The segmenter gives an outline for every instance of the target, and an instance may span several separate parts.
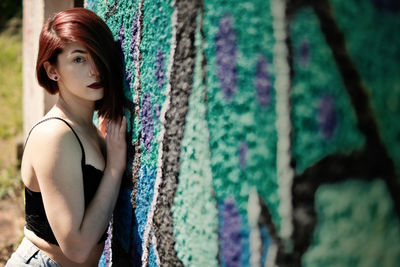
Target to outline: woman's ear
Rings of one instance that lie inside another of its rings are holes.
[[[47,60],[43,65],[49,78],[50,79],[56,81],[59,79],[59,75],[58,75],[56,67],[49,62]]]

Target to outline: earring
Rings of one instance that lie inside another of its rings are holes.
[[[56,76],[54,76],[54,80],[57,81],[58,79],[58,77]]]

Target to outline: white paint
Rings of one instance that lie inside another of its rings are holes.
[[[249,195],[248,203],[247,207],[248,221],[250,228],[251,229],[249,238],[250,240],[250,263],[252,267],[261,267],[262,247],[262,242],[261,235],[258,223],[259,218],[261,213],[261,209],[258,195],[256,189],[252,188]]]
[[[266,260],[264,266],[265,267],[276,267],[276,258],[278,250],[278,248],[276,244],[274,243],[269,246],[267,255]]]
[[[273,17],[273,25],[275,41],[274,50],[274,63],[276,67],[276,78],[275,82],[276,98],[276,112],[277,116],[276,125],[278,141],[277,144],[277,170],[278,192],[280,201],[279,212],[281,219],[280,236],[284,242],[286,250],[291,251],[292,247],[290,239],[293,231],[292,216],[292,197],[291,190],[294,176],[294,172],[290,165],[291,156],[290,145],[290,134],[291,130],[290,111],[290,69],[288,61],[288,49],[286,44],[287,34],[286,16],[285,11],[288,0],[273,0],[271,3],[271,9]]]

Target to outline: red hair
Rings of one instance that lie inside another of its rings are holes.
[[[39,41],[39,48],[36,69],[37,78],[40,85],[46,89],[51,94],[56,94],[59,90],[57,83],[49,78],[44,67],[46,61],[56,65],[58,56],[63,50],[65,44],[73,42],[78,42],[85,46],[95,63],[100,74],[101,80],[104,87],[104,98],[96,102],[95,107],[99,115],[108,119],[117,119],[123,115],[123,77],[122,70],[123,66],[122,57],[118,47],[109,28],[103,20],[93,12],[84,8],[75,8],[62,11],[47,20],[42,29]]]

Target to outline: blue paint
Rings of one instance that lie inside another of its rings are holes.
[[[318,107],[318,118],[317,118],[320,129],[320,131],[325,139],[330,139],[332,138],[334,133],[337,126],[337,118],[335,105],[335,101],[333,97],[333,96],[326,94],[320,100]]]
[[[270,244],[270,238],[268,232],[267,227],[263,226],[260,229],[260,233],[262,242],[261,261],[261,266],[265,266],[266,258],[267,260],[267,255]]]
[[[106,264],[106,258],[104,254],[102,254],[98,264],[98,267],[108,267]]]
[[[223,202],[219,202],[217,203],[218,213],[218,227],[219,243],[218,247],[219,247],[218,259],[221,267],[226,267],[226,266],[222,252],[223,250],[224,241],[223,243],[222,233],[224,221],[223,216],[224,204]]]
[[[141,257],[142,255],[142,240],[140,236],[139,237],[138,226],[136,219],[135,217],[133,224],[132,238],[132,242],[130,254],[130,258],[131,266],[138,266],[138,267],[142,265]]]
[[[155,254],[154,248],[153,244],[151,244],[149,254],[149,267],[158,267]]]
[[[122,188],[119,195],[114,213],[114,238],[117,238],[121,242],[122,247],[125,251],[129,251],[130,243],[131,230],[132,218],[132,211],[131,198],[132,190],[126,188]]]
[[[137,206],[135,211],[135,215],[137,223],[137,229],[138,235],[142,241],[145,230],[145,226],[147,222],[147,216],[150,209],[151,204],[153,196],[154,188],[154,184],[156,176],[156,170],[150,168],[146,166],[141,166],[139,173],[139,177],[137,186],[138,190],[136,198]]]
[[[250,266],[250,255],[251,257],[250,248],[250,235],[251,229],[245,217],[240,216],[241,220],[240,233],[240,240],[241,248],[240,261],[241,265],[239,266]]]
[[[93,0],[86,0],[86,8],[92,10],[93,10],[95,6],[95,2],[97,1]]]
[[[156,170],[142,165],[139,171],[139,175],[138,179],[136,200],[137,206],[135,210],[135,214],[133,223],[132,228],[132,239],[130,255],[131,264],[135,264],[132,266],[141,266],[141,258],[143,253],[142,249],[143,241],[144,234],[147,221],[147,216],[150,209],[151,204],[153,197],[154,188],[154,184],[156,176]]]

